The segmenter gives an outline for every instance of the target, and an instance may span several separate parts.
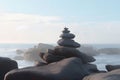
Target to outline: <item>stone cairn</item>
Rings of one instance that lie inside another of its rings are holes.
[[[70,32],[68,29],[69,28],[64,28],[63,32],[62,30],[63,34],[62,33],[60,37],[63,38],[59,40],[58,43],[60,46],[68,47],[75,48],[81,47],[79,46],[81,45],[73,40],[75,37],[75,35],[71,33]]]
[[[40,57],[48,64],[50,63],[59,61],[63,59],[72,57],[76,57],[80,58],[83,63],[83,64],[87,64],[87,63],[95,61],[95,59],[91,56],[89,56],[83,53],[76,49],[81,46],[81,45],[73,40],[75,37],[75,35],[69,32],[71,31],[67,30],[69,29],[65,27],[64,30],[63,29],[61,36],[60,34],[60,38],[63,38],[57,41],[59,42],[57,42],[59,46],[56,46],[53,50],[49,49],[48,49],[46,53],[40,53]]]

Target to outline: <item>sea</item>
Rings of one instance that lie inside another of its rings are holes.
[[[19,50],[23,50],[31,48],[32,48],[37,44],[32,44],[18,43],[1,43],[0,46],[0,57],[7,57],[13,60],[17,61],[19,69],[20,68],[25,68],[23,67],[33,66],[35,63],[31,61],[23,60],[25,59],[20,60],[16,60],[15,57],[20,55],[16,53],[18,52],[15,51]]]
[[[16,60],[15,57],[16,56],[20,55],[16,53],[16,50],[22,50],[30,48],[32,48],[36,45],[38,44],[27,44],[23,43],[25,44],[19,43],[20,44],[14,43],[8,43],[4,44],[6,43],[1,43],[0,46],[0,57],[8,57],[16,61],[17,61],[19,68],[25,68],[23,67],[33,66],[35,63],[31,61],[23,60],[25,59],[21,60]],[[114,65],[120,65],[120,54],[114,54],[114,53],[111,55],[105,54],[101,54],[96,56],[92,56],[97,60],[91,64],[96,64],[99,70],[105,70],[105,65],[109,64]],[[89,45],[97,49],[104,48],[120,48],[120,44],[86,44],[84,45]]]

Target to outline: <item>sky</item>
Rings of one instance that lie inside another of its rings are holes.
[[[65,28],[63,27],[68,27],[70,31],[76,35],[75,39],[73,39],[77,42],[85,44],[120,44],[120,9],[120,0],[0,0],[0,43],[55,43],[60,39],[59,37],[62,33],[61,31]]]

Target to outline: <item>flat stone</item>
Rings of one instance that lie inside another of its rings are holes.
[[[54,53],[51,53],[55,55],[64,56],[65,58],[74,57],[80,57],[79,54],[80,54],[79,50],[75,49],[77,48],[66,47],[60,46],[56,46],[54,50]]]
[[[60,37],[64,39],[72,39],[76,36],[74,34],[70,33],[63,33],[65,34],[61,34]]]
[[[61,46],[67,47],[71,47],[76,48],[80,47],[80,44],[74,41],[75,40],[65,39],[60,39],[57,43]]]
[[[65,58],[64,56],[52,55],[54,54],[49,53],[45,53],[43,54],[42,52],[43,57],[41,57],[43,60],[49,64],[50,63],[59,61]]]

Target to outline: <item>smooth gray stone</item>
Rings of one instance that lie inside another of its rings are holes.
[[[14,70],[9,72],[5,75],[5,79],[3,80],[81,80],[86,76],[90,74],[98,71],[96,67],[94,66],[96,65],[89,64],[85,64],[85,65],[81,63],[81,59],[73,57],[74,58],[69,58],[61,60],[61,61],[49,64],[44,66],[32,67],[20,69]]]
[[[75,38],[75,35],[71,33],[64,33],[59,36],[63,39],[71,39]]]
[[[58,45],[66,47],[71,47],[76,48],[80,47],[80,44],[74,41],[75,40],[65,39],[61,39],[57,42],[58,44]]]
[[[5,74],[11,70],[18,68],[18,65],[16,61],[9,59],[11,58],[4,57],[0,57],[0,80],[4,80],[4,78]]]

